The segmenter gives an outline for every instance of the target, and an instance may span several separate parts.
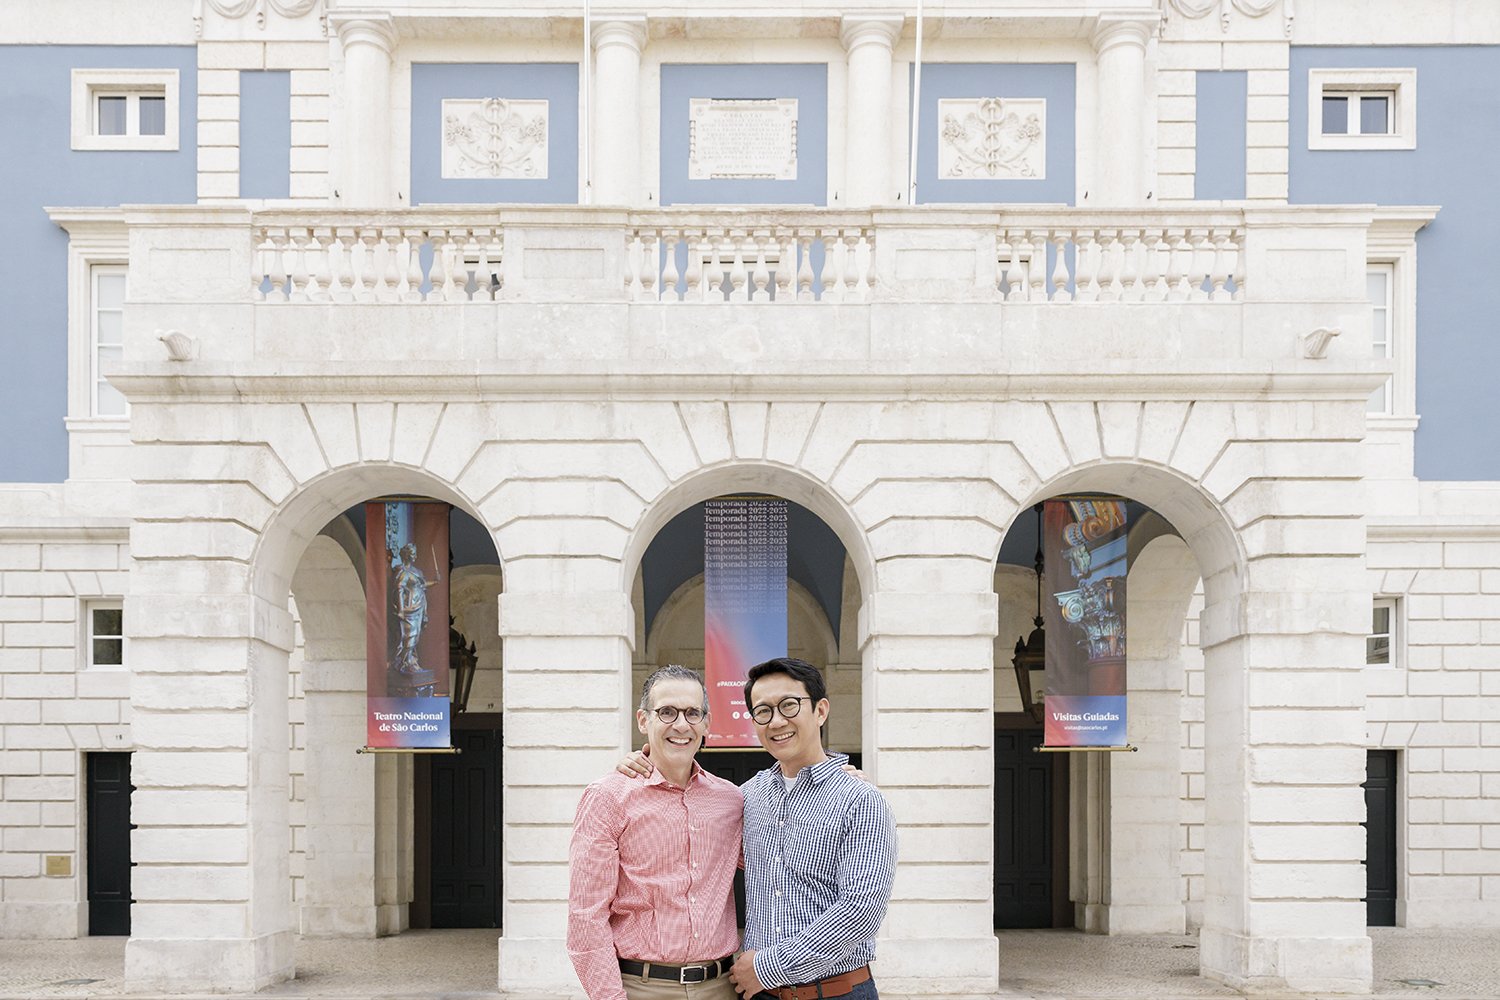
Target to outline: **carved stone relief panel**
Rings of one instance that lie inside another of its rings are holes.
[[[464,178],[547,179],[549,109],[547,99],[512,100],[489,98],[484,99],[446,99],[442,101],[442,137],[441,176],[446,179]]]
[[[938,104],[938,178],[949,180],[1045,179],[1045,152],[1046,100],[1041,98],[1015,99],[994,98],[939,99]]]
[[[797,179],[797,136],[798,102],[796,98],[739,99],[692,98],[689,102],[689,180],[750,179],[793,180]]]

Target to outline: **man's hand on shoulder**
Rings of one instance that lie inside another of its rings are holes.
[[[654,769],[649,756],[649,746],[629,755],[617,764],[616,771],[629,778],[641,778],[648,777],[652,774]]]
[[[754,967],[755,950],[748,950],[741,953],[735,962],[731,970],[730,975],[736,990],[745,1000],[749,1000],[765,990],[759,980]]]

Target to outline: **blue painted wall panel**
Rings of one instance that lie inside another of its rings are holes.
[[[1201,71],[1196,74],[1196,137],[1195,198],[1209,200],[1243,200],[1246,196],[1248,97],[1247,73],[1243,71]]]
[[[290,197],[291,105],[290,73],[285,71],[241,71],[240,76],[240,197],[277,199]]]
[[[995,64],[929,63],[922,67],[916,203],[1036,203],[1073,204],[1075,199],[1076,71],[1074,64]],[[986,180],[944,180],[937,177],[937,143],[943,126],[938,110],[939,99],[991,98],[1042,98],[1047,101],[1045,128],[1046,162],[1045,177]]]
[[[0,240],[0,269],[13,293],[0,316],[0,341],[7,361],[0,369],[0,423],[8,429],[0,438],[0,482],[60,482],[66,477],[67,339],[66,233],[49,221],[43,206],[106,206],[130,203],[192,203],[196,198],[196,51],[194,47],[0,46],[5,96],[0,101],[0,217],[6,238]],[[149,152],[71,150],[71,69],[76,68],[175,68],[179,70],[179,150]]]
[[[1418,235],[1417,410],[1421,418],[1415,440],[1417,477],[1432,480],[1500,480],[1500,446],[1493,442],[1497,419],[1483,386],[1500,366],[1500,283],[1494,279],[1494,264],[1485,250],[1500,225],[1500,201],[1494,193],[1500,150],[1500,48],[1490,46],[1292,48],[1290,73],[1290,200],[1294,203],[1434,204],[1442,206],[1439,216]],[[1394,151],[1310,151],[1307,147],[1308,69],[1341,67],[1413,67],[1417,69],[1416,149]]]
[[[574,204],[578,202],[580,137],[579,114],[579,68],[577,64],[533,63],[529,64],[416,64],[412,65],[411,160],[411,204],[454,203],[491,203]],[[441,102],[445,99],[479,99],[548,100],[548,165],[546,179],[475,178],[445,179],[440,175],[443,128]]]
[[[708,65],[670,64],[661,66],[660,147],[660,204],[829,204],[827,180],[827,66],[819,64]],[[691,180],[688,176],[689,150],[689,101],[695,98],[740,99],[797,98],[797,177],[792,180]]]

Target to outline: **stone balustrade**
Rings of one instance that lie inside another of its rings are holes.
[[[566,225],[538,222],[539,209],[528,209],[514,224],[492,207],[370,213],[321,210],[260,212],[253,215],[254,251],[249,286],[251,299],[269,304],[312,302],[434,303],[538,300],[539,288],[507,287],[507,274],[524,278],[526,270],[505,266],[531,249],[554,255],[569,248],[557,242],[558,232],[571,232],[575,243],[618,252],[621,266],[618,301],[641,303],[844,303],[911,297],[911,289],[885,290],[877,276],[901,273],[896,259],[909,244],[899,236],[879,242],[876,234],[928,230],[923,211],[830,212],[813,208],[751,212],[687,210],[632,213],[566,208]],[[1019,211],[967,210],[960,224],[944,223],[953,247],[994,245],[992,276],[978,275],[994,301],[1058,304],[1100,302],[1242,302],[1247,281],[1244,213],[1220,210],[1159,212],[1050,208]],[[517,232],[549,234],[538,244],[516,243]],[[544,298],[556,297],[565,274],[546,281]]]

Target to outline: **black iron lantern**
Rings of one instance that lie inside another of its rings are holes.
[[[472,641],[465,646],[465,637],[457,630],[455,620],[450,615],[450,636],[449,663],[451,675],[453,714],[459,714],[465,712],[477,667],[477,647]]]
[[[1042,522],[1042,504],[1038,503],[1034,508],[1037,515],[1037,547],[1034,560],[1036,583],[1036,608],[1032,632],[1023,640],[1018,637],[1013,657],[1013,663],[1019,694],[1025,711],[1035,722],[1042,723],[1044,716],[1045,673],[1045,658],[1046,640],[1041,605],[1043,577]]]

